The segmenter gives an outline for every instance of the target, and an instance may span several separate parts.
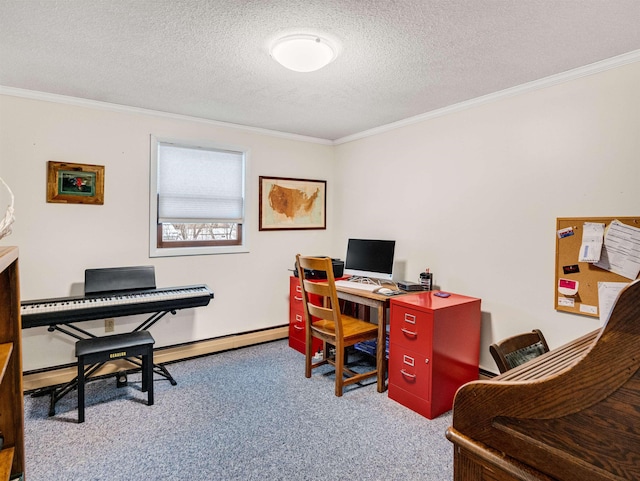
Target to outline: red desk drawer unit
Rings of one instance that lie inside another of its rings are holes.
[[[303,301],[299,278],[290,275],[290,298],[289,321],[289,346],[294,349],[304,354],[305,352],[305,335],[306,331],[305,326]],[[313,339],[312,345],[314,354],[322,349],[322,342],[318,339]]]
[[[434,292],[423,292],[390,299],[390,336],[389,340],[388,395],[392,399],[428,418],[432,419],[451,409],[456,391],[463,384],[478,379],[479,370],[480,326],[481,320],[480,299],[454,294],[447,298],[434,297]]]

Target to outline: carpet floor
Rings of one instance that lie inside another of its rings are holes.
[[[176,387],[157,375],[155,381],[155,404],[147,407],[137,374],[129,375],[129,386],[117,388],[114,377],[89,382],[86,388],[86,422],[77,425],[77,396],[75,390],[57,403],[55,417],[48,417],[49,398],[25,395],[25,429],[26,477],[29,481],[212,480],[230,481],[275,480],[443,481],[452,479],[453,445],[445,439],[445,430],[451,423],[451,412],[430,421],[376,391],[375,378],[365,386],[348,386],[342,398],[334,397],[334,379],[331,367],[316,369],[311,379],[304,378],[304,356],[288,347],[286,339],[171,364],[167,367],[178,383]]]

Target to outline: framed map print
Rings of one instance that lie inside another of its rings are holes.
[[[311,180],[275,177],[269,177],[259,176],[259,230],[326,229],[326,180]]]

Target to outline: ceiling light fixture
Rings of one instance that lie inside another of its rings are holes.
[[[333,44],[326,39],[317,35],[307,34],[296,34],[283,37],[275,41],[270,48],[270,54],[275,60],[288,69],[299,72],[311,72],[321,69],[335,59],[337,55],[337,51]]]

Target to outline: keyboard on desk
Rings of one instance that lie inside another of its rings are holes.
[[[344,280],[337,280],[335,283],[336,287],[341,287],[360,290],[363,290],[371,292],[375,291],[377,289],[381,288],[381,286],[377,284],[373,284],[354,281]]]

